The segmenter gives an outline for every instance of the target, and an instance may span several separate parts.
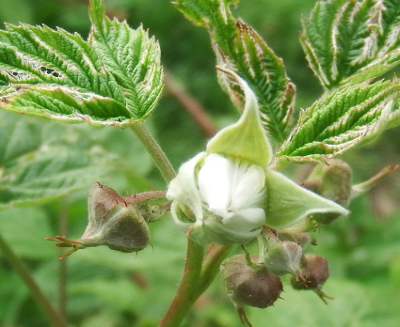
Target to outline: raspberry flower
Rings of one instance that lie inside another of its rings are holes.
[[[224,72],[232,76],[244,90],[246,102],[242,116],[237,122],[221,130],[208,142],[206,151],[198,154],[181,166],[177,175],[168,186],[167,198],[172,201],[171,211],[174,221],[198,243],[204,245],[214,242],[225,244],[233,242],[243,244],[257,237],[265,225],[275,229],[285,229],[304,225],[312,214],[330,212],[340,214],[347,214],[347,210],[335,203],[301,187],[280,173],[267,168],[273,158],[273,152],[261,122],[259,108],[255,95],[246,83],[232,71],[220,68]]]

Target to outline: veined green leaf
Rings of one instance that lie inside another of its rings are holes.
[[[47,134],[48,123],[24,116],[19,116],[5,112],[0,112],[0,209],[13,206],[20,206],[47,201],[61,196],[78,189],[88,187],[110,170],[104,164],[100,155],[87,149],[82,149],[76,144],[72,147],[67,145],[53,144]],[[58,131],[63,133],[63,131],[59,126]]]
[[[162,81],[163,73],[160,61],[160,49],[158,44],[154,38],[149,38],[148,34],[141,26],[136,30],[132,30],[125,21],[121,22],[104,17],[104,3],[100,0],[91,0],[92,4],[90,8],[90,14],[92,22],[92,29],[89,38],[89,44],[94,47],[106,70],[112,72],[114,77],[123,93],[127,109],[142,119],[146,118],[153,110],[162,91],[163,85]]]
[[[329,0],[319,0],[309,18],[303,19],[303,32],[301,36],[301,42],[310,66],[325,88],[332,89],[341,85],[358,83],[383,74],[400,63],[400,0],[359,0],[349,1],[339,0],[335,1]]]
[[[6,207],[22,205],[29,205],[46,201],[65,195],[75,190],[86,187],[105,172],[105,168],[95,164],[93,156],[84,151],[68,151],[64,148],[51,148],[46,151],[42,151],[25,160],[19,162],[14,166],[4,167],[0,179],[0,209]]]
[[[312,159],[321,160],[331,157],[346,150],[365,139],[376,135],[386,129],[388,124],[398,113],[398,98],[400,91],[400,85],[396,82],[385,81],[387,82],[378,82],[371,85],[366,83],[355,85],[344,86],[336,90],[317,101],[300,116],[297,128],[283,145],[277,156],[288,160],[303,161]]]
[[[44,26],[33,26],[22,24],[18,26],[6,25],[6,31],[0,31],[0,108],[10,111],[49,118],[69,122],[85,121],[95,125],[112,125],[123,127],[145,119],[154,109],[162,90],[162,68],[160,64],[160,53],[158,44],[141,27],[136,30],[130,29],[126,22],[112,21],[104,17],[104,6],[100,0],[91,0],[91,8],[90,12],[93,26],[87,42],[77,34],[71,34],[60,28],[54,30]]]
[[[239,1],[227,0],[178,0],[175,4],[185,17],[195,24],[206,27],[209,31],[216,54],[218,64],[236,72],[248,83],[258,97],[263,123],[267,131],[275,141],[282,142],[288,135],[292,126],[292,116],[295,88],[287,76],[281,59],[277,57],[256,32],[242,21],[234,19],[228,6]],[[244,100],[242,90],[236,82],[225,74],[219,73],[220,82],[228,91],[233,102],[238,103],[243,107]]]
[[[0,178],[1,176],[1,167],[9,162],[22,156],[38,150],[42,144],[42,139],[40,126],[29,120],[20,118],[19,116],[0,112]]]

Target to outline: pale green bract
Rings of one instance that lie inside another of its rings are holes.
[[[45,26],[33,26],[22,24],[18,26],[6,25],[6,31],[0,31],[0,108],[9,111],[58,120],[65,122],[78,122],[85,121],[93,125],[111,125],[119,127],[129,126],[145,119],[154,110],[163,87],[159,44],[141,27],[134,31],[126,23],[104,17],[104,4],[99,0],[91,0],[90,14],[92,28],[87,41],[77,34],[72,34],[60,28],[55,30]]]

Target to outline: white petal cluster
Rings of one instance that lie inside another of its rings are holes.
[[[259,166],[250,164],[237,160],[232,160],[217,154],[209,154],[205,159],[203,164],[198,173],[198,185],[202,200],[208,211],[220,217],[223,224],[233,230],[253,230],[261,227],[265,221],[265,212],[259,205],[262,201],[265,190],[265,171]]]
[[[239,241],[244,242],[254,238],[260,231],[265,222],[265,212],[261,205],[265,196],[265,171],[262,167],[242,161],[229,158],[214,153],[208,154],[203,152],[182,165],[176,178],[170,183],[167,196],[170,200],[174,201],[173,206],[182,206],[190,210],[195,220],[190,224],[185,224],[177,215],[175,207],[171,211],[176,222],[187,231],[199,228],[205,229],[204,233],[209,236],[210,232],[222,243]],[[210,238],[206,236],[205,241]]]

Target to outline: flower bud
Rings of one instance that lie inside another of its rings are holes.
[[[180,167],[177,177],[170,183],[166,198],[174,201],[171,207],[171,213],[174,220],[190,237],[198,243],[204,245],[214,242],[221,244],[225,244],[234,242],[243,244],[257,237],[265,222],[265,212],[261,205],[264,199],[265,191],[265,172],[263,168],[234,158],[229,158],[213,153],[200,153]]]
[[[333,299],[321,291],[323,285],[329,277],[329,272],[328,261],[324,258],[318,255],[309,253],[303,257],[301,264],[301,269],[300,274],[291,278],[291,283],[293,288],[299,290],[311,290],[315,291],[320,298],[326,303],[325,298]]]
[[[302,249],[300,245],[296,243],[288,241],[278,241],[275,245],[268,249],[266,254],[265,263],[270,272],[275,275],[280,276],[288,274],[296,275],[300,267],[300,261],[302,254]]]
[[[114,190],[104,185],[97,183],[90,189],[88,202],[89,212],[89,223],[81,239],[85,244],[98,245],[107,245],[109,248],[123,252],[136,252],[141,250],[148,245],[149,237],[150,233],[148,225],[140,213],[136,205],[128,205],[122,197],[117,194]]]
[[[225,283],[226,288],[231,299],[237,308],[243,307],[243,305],[247,305],[260,308],[265,308],[273,304],[278,299],[282,289],[282,284],[279,277],[276,276],[269,272],[265,265],[255,263],[258,257],[254,256],[251,256],[251,262],[247,262],[245,255],[237,255],[227,259],[221,264],[221,270]]]
[[[84,233],[80,239],[76,240],[70,240],[64,237],[58,236],[54,238],[46,238],[46,240],[61,241],[57,245],[61,247],[72,247],[73,249],[61,258],[68,256],[79,249],[102,245],[106,245],[111,249],[123,252],[136,252],[142,250],[148,245],[150,232],[148,225],[140,213],[139,209],[135,203],[127,203],[124,198],[119,195],[111,188],[98,183],[91,187],[88,198],[88,217],[89,223]]]
[[[259,261],[263,261],[270,272],[275,275],[280,276],[287,274],[296,275],[299,271],[302,254],[302,248],[299,244],[289,241],[281,241],[274,232],[266,227],[264,227],[263,232],[258,239],[260,248]]]

